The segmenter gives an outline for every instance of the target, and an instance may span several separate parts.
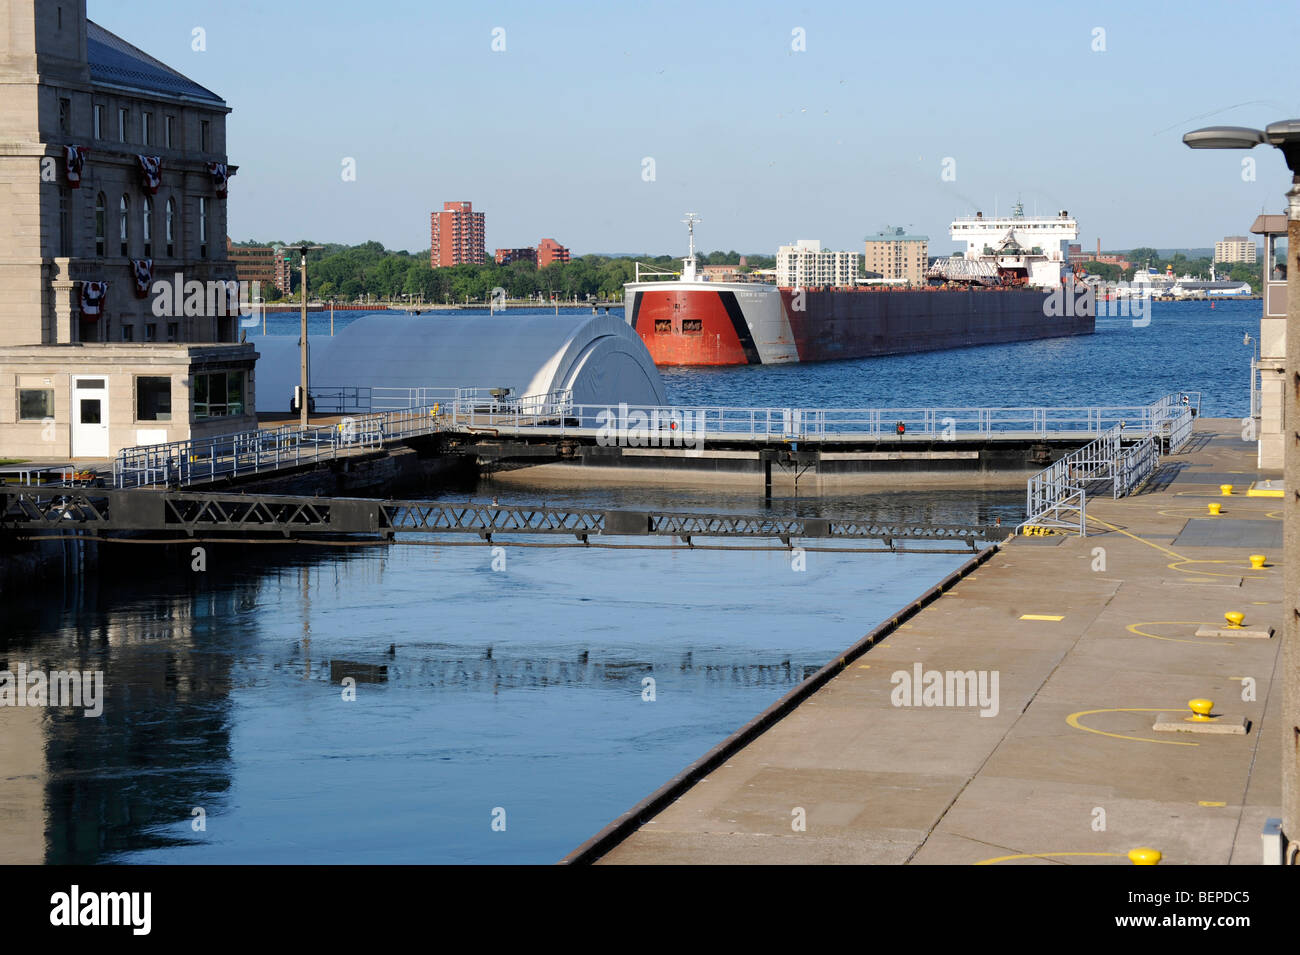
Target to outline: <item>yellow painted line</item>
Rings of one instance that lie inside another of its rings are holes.
[[[1037,853],[1010,855],[986,859],[974,864],[977,865],[989,865],[1011,860],[1041,858],[1046,859],[1058,857],[1076,857],[1080,856],[1095,857],[1119,857],[1124,854],[1109,852],[1048,852],[1046,853]]]
[[[1089,514],[1088,519],[1104,526],[1111,530],[1158,550],[1179,560],[1187,560],[1183,556],[1161,545],[1156,544],[1128,531],[1122,529],[1117,526],[1101,520]]]
[[[1184,569],[1182,565],[1187,564],[1239,564],[1240,560],[1220,559],[1183,559],[1167,565],[1169,569],[1188,574],[1230,578],[1239,577],[1254,579],[1266,579],[1266,575],[1237,573],[1229,574],[1222,574],[1207,570],[1194,570]],[[1248,560],[1246,569],[1256,569],[1249,567]]]
[[[1198,743],[1167,740],[1161,740],[1130,736],[1098,730],[1084,725],[1079,721],[1081,717],[1099,713],[1120,712],[1180,712],[1180,707],[1170,707],[1168,708],[1114,708],[1080,711],[1069,715],[1066,719],[1067,724],[1077,729],[1096,734],[1121,739],[1167,745],[1199,746]]]
[[[866,664],[862,664],[857,667],[860,669],[867,669],[871,668],[871,666]]]
[[[1058,622],[1064,619],[1064,615],[1052,615],[1030,614],[1020,616],[1020,620],[1045,621],[1051,621]]]
[[[1227,805],[1226,802],[1210,801],[1199,801],[1198,805],[1202,807],[1223,807]]]
[[[1279,520],[1283,519],[1282,516],[1282,512],[1278,511],[1270,511],[1265,514],[1266,517],[1275,519]]]
[[[1139,628],[1147,626],[1212,626],[1212,623],[1203,621],[1144,621],[1129,625],[1126,629],[1136,634],[1159,640],[1201,645],[1219,645],[1234,646],[1235,644],[1226,641],[1222,638],[1183,639],[1163,636],[1148,632]]]

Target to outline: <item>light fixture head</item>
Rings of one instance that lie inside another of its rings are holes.
[[[1189,148],[1228,149],[1249,149],[1266,141],[1266,134],[1262,131],[1251,127],[1215,126],[1195,130],[1184,134],[1183,141]]]

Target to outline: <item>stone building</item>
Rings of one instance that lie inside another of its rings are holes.
[[[232,168],[226,158],[225,119],[230,109],[221,98],[86,18],[85,0],[0,0],[0,214],[10,226],[0,233],[0,457],[109,457],[125,446],[202,437],[256,426],[253,397],[256,351],[241,339],[234,266],[226,257],[226,192]]]

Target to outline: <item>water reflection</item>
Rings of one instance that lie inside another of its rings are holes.
[[[106,697],[103,716],[91,720],[72,710],[0,708],[0,753],[9,776],[0,803],[6,862],[551,862],[690,762],[964,558],[809,554],[807,572],[794,572],[787,552],[594,551],[504,547],[508,565],[497,571],[487,547],[328,548],[267,544],[207,546],[205,572],[192,571],[190,548],[105,547],[99,575],[53,592],[15,597],[1,608],[0,659],[47,669],[104,670]],[[675,496],[664,504],[722,510],[736,501]],[[487,813],[498,805],[510,810],[509,833],[493,832]],[[372,674],[355,682],[355,702],[344,702],[338,676]],[[602,506],[621,497],[573,499],[574,506]],[[647,677],[656,681],[656,701],[642,697]]]

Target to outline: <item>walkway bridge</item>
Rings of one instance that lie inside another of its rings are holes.
[[[1149,438],[1167,449],[1174,432],[1187,429],[1199,406],[1199,394],[1170,395],[1150,405],[1055,407],[803,408],[702,406],[684,407],[577,405],[566,392],[511,400],[501,389],[321,389],[314,392],[317,413],[343,414],[341,421],[324,427],[264,429],[206,439],[124,449],[114,462],[113,485],[119,488],[156,486],[181,487],[259,476],[352,455],[376,452],[395,444],[437,436],[449,446],[491,462],[532,464],[570,459],[598,450],[617,455],[630,448],[644,467],[646,455],[746,451],[770,466],[774,453],[798,454],[798,466],[814,466],[822,453],[1012,452],[1021,464],[1042,465],[1114,431],[1124,443]]]
[[[973,552],[981,542],[1005,539],[1012,530],[1001,526],[888,522],[861,519],[681,512],[548,508],[350,498],[329,498],[231,493],[220,494],[168,490],[41,487],[0,489],[0,529],[35,537],[95,535],[100,540],[116,535],[162,534],[177,542],[229,535],[270,536],[300,540],[393,539],[401,535],[475,535],[484,543],[496,542],[501,535],[542,535],[588,543],[611,537],[675,538],[690,546],[694,539],[730,538],[775,540],[790,548],[795,540],[856,543],[873,540],[896,552],[906,543],[961,544],[960,553]]]

